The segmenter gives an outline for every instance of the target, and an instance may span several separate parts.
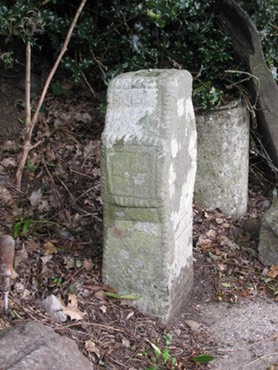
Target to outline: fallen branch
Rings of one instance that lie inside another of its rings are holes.
[[[25,132],[24,141],[21,153],[19,157],[17,170],[16,175],[16,186],[20,191],[23,172],[28,156],[31,150],[35,148],[39,144],[32,145],[32,134],[36,123],[38,118],[39,113],[43,103],[48,89],[54,75],[60,63],[63,56],[67,50],[68,45],[74,28],[80,15],[87,0],[82,0],[73,20],[65,40],[64,44],[54,65],[46,81],[34,114],[31,117],[30,90],[31,81],[30,83],[31,70],[31,51],[30,42],[28,41],[26,45],[26,58],[25,99],[25,120],[26,118],[25,127]]]
[[[218,22],[219,26],[223,31],[231,36],[234,50],[239,59],[244,65],[252,77],[246,86],[256,105],[256,117],[258,122],[258,126],[263,135],[264,145],[268,152],[275,166],[278,166],[278,132],[277,128],[278,110],[277,100],[278,96],[278,90],[276,82],[273,77],[271,72],[266,63],[264,56],[259,34],[254,24],[249,16],[241,8],[236,0],[222,0],[217,2],[216,10],[218,15]],[[258,87],[258,80],[260,83]]]
[[[278,355],[278,352],[274,352],[261,356],[254,360],[244,365],[243,368],[249,367],[250,365],[254,365],[254,363],[255,363],[262,360],[264,361],[266,358],[271,356]]]
[[[229,73],[240,74],[246,75],[247,77],[229,86],[227,86],[228,90],[232,88],[238,84],[243,84],[241,83],[251,80],[249,79],[254,79],[256,82],[257,87],[255,93],[255,100],[253,104],[253,107],[256,108],[259,96],[260,86],[260,80],[254,75],[245,71],[231,70],[226,70],[225,73]]]

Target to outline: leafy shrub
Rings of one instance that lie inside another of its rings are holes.
[[[67,55],[63,58],[63,67],[77,81],[84,78],[99,89],[103,88],[111,79],[122,72],[148,68],[179,68],[188,69],[194,77],[194,86],[193,97],[195,105],[203,109],[210,109],[222,103],[225,91],[225,84],[230,83],[225,76],[225,69],[242,69],[234,58],[230,39],[221,33],[217,26],[217,16],[214,11],[215,0],[147,0],[143,1],[133,0],[104,0],[96,2],[87,2],[79,23],[72,36]],[[22,20],[34,13],[40,21],[32,37],[33,44],[41,48],[54,58],[58,54],[79,1],[62,1],[51,0],[42,2],[38,0],[28,1],[19,0],[0,5],[0,33],[7,43],[13,35],[22,38],[31,36],[22,36]],[[277,52],[273,33],[276,29],[266,19],[275,21],[276,14],[275,5],[276,0],[253,0],[240,2],[252,15],[260,31],[266,52],[266,60],[274,71]],[[7,36],[9,30],[14,31]]]
[[[277,42],[278,30],[277,26],[278,20],[278,11],[277,0],[255,0],[251,1],[239,1],[240,5],[246,10],[251,17],[257,28],[260,35],[261,40],[266,61],[273,74],[274,77],[277,81],[277,64],[278,46]]]

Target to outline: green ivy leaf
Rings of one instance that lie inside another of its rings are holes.
[[[13,234],[14,238],[17,238],[19,234],[22,223],[22,221],[17,222],[14,226],[13,230]]]
[[[215,359],[214,358],[212,355],[204,354],[202,354],[200,355],[195,356],[192,358],[195,363],[206,364]]]
[[[81,268],[83,265],[83,261],[79,260],[76,260],[75,264],[77,268]]]
[[[51,88],[53,93],[58,96],[66,96],[68,94],[69,90],[63,87],[57,82],[51,84]]]
[[[32,222],[32,220],[27,220],[24,222],[23,229],[23,234],[26,235],[29,230],[29,228]]]

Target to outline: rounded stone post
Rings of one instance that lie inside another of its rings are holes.
[[[196,115],[196,126],[198,138],[197,172],[195,186],[195,197],[196,201],[206,208],[219,208],[224,214],[232,216],[239,217],[245,214],[247,210],[248,198],[248,181],[249,149],[249,113],[246,107],[236,102],[234,102],[226,106],[216,110],[198,115]]]

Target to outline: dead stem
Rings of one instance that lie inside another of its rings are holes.
[[[50,72],[45,84],[38,103],[35,112],[31,118],[30,92],[31,60],[31,50],[30,41],[27,41],[26,48],[26,67],[25,90],[25,105],[26,103],[25,112],[26,121],[25,124],[25,134],[23,147],[18,162],[18,166],[16,174],[16,185],[19,190],[21,189],[21,184],[23,172],[29,153],[34,147],[31,142],[32,140],[32,135],[35,125],[37,121],[40,110],[45,99],[46,94],[53,77],[60,63],[63,56],[67,50],[70,39],[74,28],[80,15],[87,0],[82,0],[73,20],[67,35],[63,46],[51,71]]]

